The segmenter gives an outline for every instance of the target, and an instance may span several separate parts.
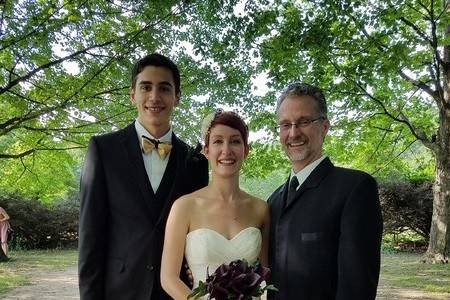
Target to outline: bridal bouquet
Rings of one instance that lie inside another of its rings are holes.
[[[218,267],[213,274],[209,275],[208,269],[207,274],[206,282],[200,281],[198,287],[194,289],[192,294],[187,299],[197,299],[207,294],[209,299],[223,300],[228,299],[233,299],[246,300],[261,296],[266,290],[278,290],[272,285],[267,285],[261,288],[261,283],[267,280],[270,273],[270,269],[262,266],[259,262],[250,266],[246,260],[235,260],[228,264],[223,264]]]

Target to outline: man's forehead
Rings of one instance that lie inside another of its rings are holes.
[[[147,84],[165,84],[174,85],[174,79],[172,74],[170,70],[164,67],[146,66],[137,76],[137,82],[139,85],[142,81],[143,82]]]
[[[309,95],[299,95],[292,93],[287,95],[284,101],[292,100],[296,101],[311,102],[316,103],[315,98]]]
[[[234,133],[230,134],[218,133],[213,132],[211,135],[211,137],[222,137],[226,135],[232,137],[239,137],[242,135],[239,133]]]
[[[173,83],[168,81],[155,81],[144,79],[140,80],[138,80],[138,85],[164,85],[173,86]]]
[[[277,113],[278,116],[283,113],[292,114],[304,114],[306,115],[310,113],[314,113],[318,112],[319,108],[318,109],[318,104],[313,97],[307,95],[301,96],[293,95],[285,98],[283,102],[281,103]],[[289,108],[286,108],[286,105],[289,105]],[[294,105],[295,109],[291,106]]]
[[[311,114],[315,115],[314,114],[318,113],[318,109],[316,107],[312,106],[310,107],[296,107],[294,108],[292,107],[278,110],[277,115],[278,117],[285,116],[293,116],[300,117],[304,116],[307,117],[311,115]]]
[[[282,115],[278,114],[278,120],[282,120],[280,121],[287,120],[292,121],[307,120],[315,118],[315,115],[310,113],[301,114],[297,114],[293,113],[294,114]]]

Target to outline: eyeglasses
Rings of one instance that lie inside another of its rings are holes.
[[[325,119],[326,118],[322,116],[317,118],[311,119],[302,119],[295,123],[282,123],[277,126],[276,125],[276,130],[280,133],[288,132],[292,127],[297,128],[303,128],[307,127],[313,123],[314,122]]]

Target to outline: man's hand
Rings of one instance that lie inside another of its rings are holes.
[[[188,281],[189,279],[189,284],[191,288],[193,285],[193,279],[194,281],[192,273],[187,263],[184,264],[185,269],[185,273],[187,276]]]

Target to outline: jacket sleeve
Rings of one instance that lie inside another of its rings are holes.
[[[200,154],[197,154],[194,160],[195,162],[195,171],[191,173],[193,174],[192,183],[192,192],[201,188],[205,187],[208,183],[209,179],[208,170],[208,162],[204,155]]]
[[[202,158],[200,162],[200,169],[201,171],[198,182],[202,185],[201,186],[200,188],[205,187],[207,184],[208,186],[209,178],[208,160],[204,157]]]
[[[105,270],[106,240],[107,230],[106,226],[107,216],[107,197],[104,171],[97,141],[94,136],[90,141],[81,177],[80,188],[80,199],[79,238],[79,254],[78,261],[80,300],[104,299],[104,276]]]
[[[350,194],[343,209],[340,227],[340,233],[338,255],[338,276],[336,300],[357,299],[375,299],[377,289],[380,267],[380,251],[382,231],[382,219],[376,180],[370,176],[365,174],[362,180],[358,183]]]

